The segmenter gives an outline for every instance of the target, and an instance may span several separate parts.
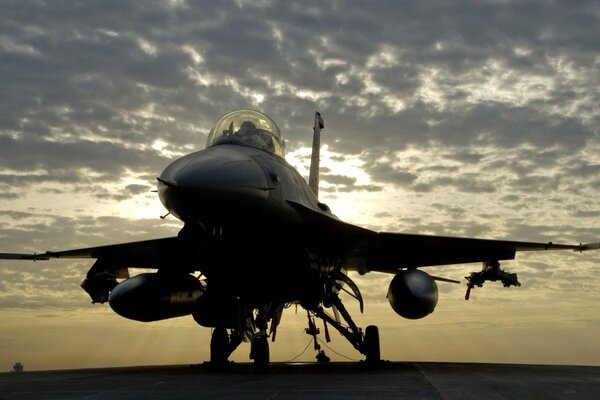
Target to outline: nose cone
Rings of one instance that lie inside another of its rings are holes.
[[[197,153],[184,167],[178,170],[173,179],[179,188],[199,191],[216,190],[231,188],[247,188],[264,189],[268,183],[265,174],[256,161],[244,154],[235,152],[232,154],[227,154],[230,152],[219,152],[214,150],[210,151]]]
[[[229,146],[223,145],[191,154],[176,161],[166,168],[161,175],[158,186],[160,199],[167,209],[175,216],[185,221],[193,219],[208,223],[207,219],[218,217],[223,221],[223,216],[231,217],[237,214],[237,210],[248,210],[249,207],[258,206],[268,198],[269,182],[263,170],[257,162],[237,146]]]

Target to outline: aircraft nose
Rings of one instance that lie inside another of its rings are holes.
[[[238,209],[250,209],[253,205],[257,205],[268,198],[269,182],[263,170],[257,162],[246,154],[225,149],[208,149],[211,151],[204,151],[193,154],[176,161],[166,169],[159,179],[159,195],[166,208],[175,216],[185,221],[191,218],[207,217],[228,213],[232,218]]]
[[[268,183],[265,174],[256,161],[248,157],[239,157],[236,159],[224,159],[210,156],[213,154],[207,154],[198,157],[192,160],[184,167],[177,172],[173,179],[178,188],[203,192],[214,190],[238,189],[242,188],[264,190]]]

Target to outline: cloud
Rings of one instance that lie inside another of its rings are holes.
[[[529,2],[468,1],[457,3],[379,1],[375,4],[339,0],[332,2],[224,1],[205,2],[156,0],[142,4],[112,1],[97,3],[7,1],[0,27],[0,251],[20,252],[72,248],[174,235],[181,224],[144,218],[164,212],[155,196],[148,195],[158,175],[175,157],[204,148],[207,132],[220,116],[239,107],[263,110],[279,124],[294,162],[304,174],[308,162],[313,112],[318,108],[325,121],[321,197],[336,213],[372,229],[541,241],[597,241],[600,191],[599,92],[600,17],[595,2]],[[89,263],[2,263],[0,310],[26,308],[34,310],[87,304],[86,294],[77,287]],[[599,285],[595,255],[521,257],[511,264],[530,277],[531,289],[522,299],[529,295],[550,313],[553,297],[567,296],[584,304]],[[509,296],[486,285],[484,311],[496,311],[496,302]],[[388,276],[366,281],[363,293],[384,291]],[[446,289],[444,295],[463,297],[462,289]],[[439,270],[454,276],[467,266]],[[372,302],[386,302],[377,294],[367,294]],[[401,323],[384,320],[395,329]],[[599,323],[589,316],[589,326]]]

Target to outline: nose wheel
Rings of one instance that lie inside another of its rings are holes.
[[[273,320],[271,330],[274,339],[277,326],[281,317],[281,313],[283,309],[282,305],[273,303],[268,303],[257,309],[255,320],[256,331],[251,338],[251,346],[250,357],[253,361],[255,371],[259,373],[267,373],[269,369],[270,357],[268,336],[270,335],[267,332],[269,320]]]

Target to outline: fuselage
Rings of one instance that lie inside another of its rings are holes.
[[[319,204],[303,177],[282,158],[263,150],[238,144],[221,144],[185,156],[175,161],[166,168],[158,179],[158,191],[161,201],[170,213],[183,221],[185,225],[180,234],[191,243],[202,243],[198,247],[198,269],[209,279],[209,287],[219,287],[220,293],[227,292],[236,297],[252,297],[251,301],[261,302],[261,297],[287,302],[302,300],[302,297],[318,297],[321,289],[320,276],[327,272],[328,264],[317,256],[318,250],[310,247],[318,232],[314,232],[314,225],[298,208],[303,208],[326,218],[333,218],[328,210]]]

